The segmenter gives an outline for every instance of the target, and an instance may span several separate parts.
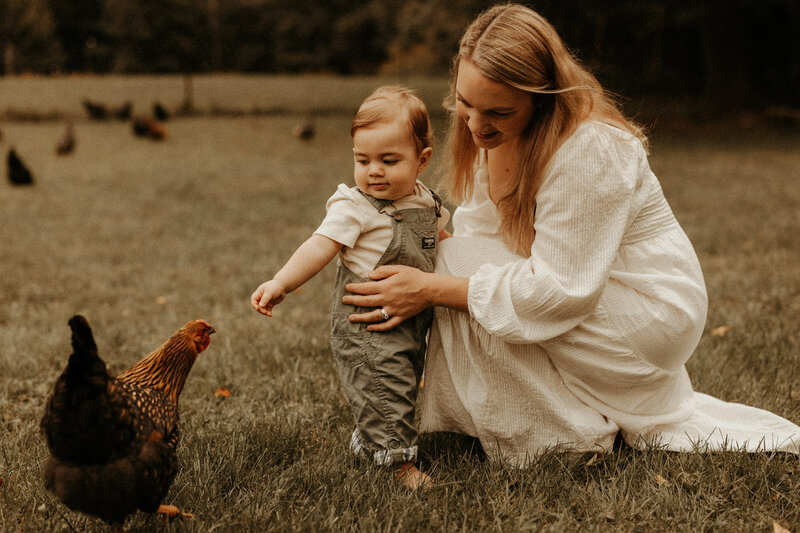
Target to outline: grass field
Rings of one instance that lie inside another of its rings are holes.
[[[1,122],[0,155],[14,145],[32,168],[37,182],[31,189],[13,188],[3,179],[0,188],[0,531],[105,531],[104,523],[69,510],[44,491],[40,469],[48,451],[37,429],[47,395],[70,353],[67,319],[78,312],[89,318],[101,352],[113,372],[128,367],[191,318],[205,318],[217,328],[210,348],[199,357],[180,402],[184,436],[178,450],[181,470],[166,499],[195,514],[195,520],[169,524],[167,531],[772,531],[774,521],[791,530],[800,530],[800,464],[797,457],[774,454],[678,454],[622,448],[604,456],[546,453],[522,471],[483,458],[469,439],[453,435],[425,436],[422,465],[440,484],[425,495],[404,491],[381,470],[355,462],[344,447],[353,424],[340,390],[328,347],[329,268],[281,305],[272,320],[254,313],[246,302],[253,289],[275,271],[324,216],[324,202],[338,183],[351,179],[349,113],[327,112],[317,120],[317,136],[306,144],[288,134],[304,109],[267,115],[185,117],[168,122],[169,137],[163,144],[134,138],[127,124],[83,121],[79,105],[58,113],[76,120],[77,150],[61,159],[52,152],[63,126],[59,121]],[[677,216],[697,248],[711,299],[706,332],[688,366],[696,390],[770,410],[800,422],[800,233],[800,134],[762,131],[653,136],[651,163]],[[158,530],[161,520],[139,512],[125,523],[130,531]],[[342,110],[358,102],[366,84],[343,92]],[[222,94],[218,106],[233,109],[242,100]],[[718,326],[731,326],[725,337],[710,334]],[[218,387],[230,388],[231,397],[215,397]],[[148,93],[136,92],[141,102],[150,102]],[[0,109],[17,108],[0,100]],[[49,109],[42,100],[35,110]]]

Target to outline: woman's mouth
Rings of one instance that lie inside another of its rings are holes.
[[[495,137],[499,132],[500,131],[496,130],[495,131],[487,133],[475,133],[476,137],[482,140],[489,140]]]

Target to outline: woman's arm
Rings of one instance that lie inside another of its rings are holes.
[[[378,308],[366,313],[350,315],[350,321],[374,323],[367,328],[371,331],[386,331],[395,327],[407,319],[432,306],[442,306],[468,313],[468,291],[469,279],[424,272],[415,268],[399,265],[384,265],[372,272],[370,278],[376,281],[347,284],[346,289],[353,294],[345,295],[342,300],[344,304]],[[391,317],[382,323],[381,307]]]

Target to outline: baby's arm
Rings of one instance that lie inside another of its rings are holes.
[[[343,245],[321,234],[314,234],[297,249],[288,261],[275,275],[273,279],[260,285],[251,296],[251,305],[257,312],[272,317],[272,308],[283,300],[286,294],[295,290],[322,270],[336,255]]]
[[[447,230],[443,228],[439,232],[439,240],[440,242],[445,239],[447,238],[452,237],[452,234],[447,231]]]

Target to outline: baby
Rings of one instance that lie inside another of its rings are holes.
[[[356,425],[349,447],[358,455],[366,455],[380,465],[394,465],[397,479],[413,489],[430,486],[432,479],[415,467],[418,434],[414,424],[415,403],[424,362],[426,335],[433,319],[433,309],[428,309],[386,332],[370,332],[365,323],[351,323],[347,316],[371,310],[342,304],[346,283],[365,281],[372,270],[384,264],[403,264],[432,273],[439,240],[449,236],[445,229],[449,214],[436,195],[416,179],[429,164],[432,154],[432,130],[425,105],[411,90],[395,86],[384,86],[375,90],[361,105],[352,123],[355,188],[341,184],[328,201],[326,217],[312,236],[300,246],[273,278],[259,286],[251,297],[251,304],[256,311],[271,317],[273,307],[320,271],[338,254],[340,259],[333,293],[331,323],[331,346],[344,390],[352,407]],[[384,320],[391,318],[382,310]]]

